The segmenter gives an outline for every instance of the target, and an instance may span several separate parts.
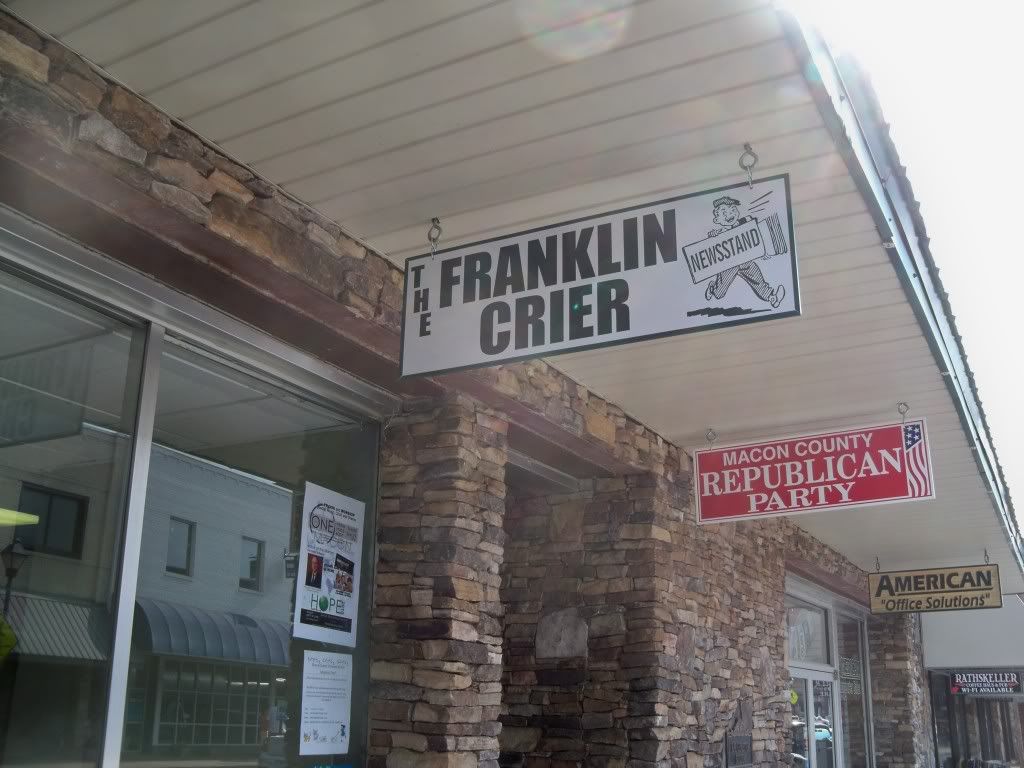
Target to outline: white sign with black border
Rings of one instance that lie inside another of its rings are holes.
[[[784,174],[630,207],[413,257],[407,260],[402,335],[402,376],[427,375],[798,315],[800,306],[789,177]]]

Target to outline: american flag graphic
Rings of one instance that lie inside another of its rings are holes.
[[[910,497],[931,497],[931,483],[927,452],[923,436],[922,424],[919,422],[903,424],[903,432],[907,471],[908,490]]]

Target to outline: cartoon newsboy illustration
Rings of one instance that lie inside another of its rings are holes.
[[[744,264],[728,268],[711,278],[705,291],[705,297],[708,301],[723,299],[737,276],[741,277],[761,300],[769,303],[773,308],[777,308],[785,296],[785,287],[781,284],[773,288],[767,283],[756,261],[751,261]],[[740,201],[728,196],[722,196],[713,201],[713,219],[716,226],[708,231],[708,237],[713,237],[747,222],[748,218],[740,217],[739,210]]]

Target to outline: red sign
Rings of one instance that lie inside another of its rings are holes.
[[[694,459],[696,500],[699,522],[705,523],[779,515],[789,515],[835,508],[934,498],[934,482],[924,420],[811,435],[695,451]]]

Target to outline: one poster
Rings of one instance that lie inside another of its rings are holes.
[[[300,755],[324,755],[347,754],[349,747],[353,668],[352,656],[347,654],[304,650],[299,748]]]
[[[800,305],[788,174],[783,174],[590,216],[410,258],[406,266],[401,361],[402,376],[437,373],[625,343],[800,314]]]
[[[878,614],[1002,608],[1001,590],[998,565],[993,564],[869,573],[868,578],[871,613]]]
[[[695,496],[699,523],[709,523],[778,515],[790,515],[836,508],[934,498],[934,480],[924,420],[906,422],[699,450],[694,453]]]
[[[1018,695],[1022,693],[1021,676],[1020,672],[1004,670],[1000,671],[961,671],[955,670],[950,673],[950,693],[957,695]]]
[[[293,618],[293,633],[295,637],[353,647],[356,643],[359,591],[359,578],[365,503],[307,482],[303,504],[302,526],[297,568],[295,610]]]

